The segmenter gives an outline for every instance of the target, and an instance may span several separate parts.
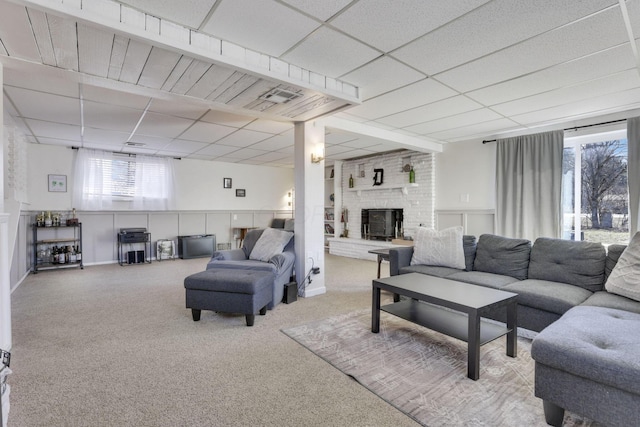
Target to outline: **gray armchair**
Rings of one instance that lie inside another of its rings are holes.
[[[274,256],[266,262],[263,261],[248,259],[256,243],[264,231],[264,229],[255,229],[249,231],[246,235],[241,248],[228,250],[216,251],[206,266],[206,270],[217,269],[229,269],[263,271],[272,271],[275,275],[273,290],[273,300],[266,308],[271,309],[282,301],[284,292],[284,285],[290,282],[295,262],[294,238],[292,238],[281,253]]]

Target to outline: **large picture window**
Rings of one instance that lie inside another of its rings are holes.
[[[629,242],[629,201],[627,181],[627,147],[626,130],[617,131],[569,138],[565,138],[565,146],[563,160],[563,185],[564,239],[583,240],[608,244],[618,243],[625,244]]]
[[[173,200],[173,159],[158,157],[138,155],[124,155],[96,150],[79,149],[76,161],[75,175],[76,183],[74,187],[74,205],[83,210],[109,210],[126,209],[149,210],[166,210],[171,208]]]

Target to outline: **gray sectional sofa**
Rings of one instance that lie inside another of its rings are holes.
[[[637,425],[640,419],[640,302],[607,291],[604,285],[626,247],[622,245],[610,245],[606,250],[600,243],[578,242],[557,239],[539,238],[532,245],[530,241],[483,234],[476,240],[474,236],[463,236],[466,270],[426,265],[411,265],[413,246],[390,249],[390,275],[414,272],[432,275],[518,293],[518,327],[540,332],[533,341],[531,355],[535,362],[535,395],[543,400],[546,423],[561,427],[566,409],[609,426]],[[490,317],[505,322],[500,313],[491,313]]]
[[[477,238],[467,235],[463,237],[466,266],[465,270],[429,265],[411,265],[413,246],[393,248],[389,250],[390,274],[395,275],[416,272],[518,293],[518,326],[538,333],[557,320],[571,308],[580,305],[606,307],[640,313],[640,302],[607,292],[604,288],[606,279],[626,246],[622,245],[610,245],[608,251],[599,243],[546,238],[539,238],[532,244],[527,240],[484,234]],[[502,312],[497,312],[490,315],[497,320],[506,321]]]

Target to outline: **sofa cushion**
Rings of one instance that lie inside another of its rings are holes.
[[[524,239],[517,239],[488,234],[484,234],[479,237],[478,241],[473,270],[514,277],[520,280],[526,280],[531,246],[531,241]]]
[[[421,265],[410,265],[410,266],[399,267],[399,274],[415,273],[419,273],[439,277],[447,277],[453,274],[461,271],[461,270],[448,267],[437,266]]]
[[[604,246],[598,243],[547,238],[539,238],[534,242],[531,252],[528,275],[529,279],[536,279],[560,282],[582,287],[593,292],[601,290],[603,282],[605,260],[606,256]]]
[[[587,300],[582,303],[581,306],[595,306],[604,307],[623,310],[640,314],[640,302],[615,294],[604,291],[599,291],[590,296]]]
[[[476,271],[465,271],[461,272],[457,272],[448,276],[447,278],[453,280],[497,289],[501,289],[507,285],[518,281],[519,280],[511,276],[502,275],[491,273]]]
[[[472,271],[475,258],[476,254],[477,244],[477,240],[475,236],[471,235],[463,235],[463,248],[465,259],[465,269],[468,271]]]
[[[457,226],[438,231],[424,227],[418,227],[414,241],[414,249],[411,261],[411,265],[426,265],[448,267],[464,270],[466,267],[463,246],[463,227]]]
[[[640,339],[640,315],[610,308],[580,306],[572,309],[559,320],[549,326],[537,335],[532,344],[531,355],[536,362],[602,384],[625,390],[636,395],[640,394]],[[606,397],[603,401],[618,403]]]
[[[636,232],[626,249],[622,253],[607,280],[604,287],[608,291],[640,302],[640,232]]]
[[[249,256],[250,260],[268,261],[274,256],[283,252],[284,248],[294,235],[290,232],[272,228],[266,228],[254,246]]]
[[[563,314],[570,309],[584,302],[593,293],[584,288],[568,284],[536,279],[528,279],[506,285],[502,290],[513,292],[518,294],[517,300],[518,304],[558,314]]]

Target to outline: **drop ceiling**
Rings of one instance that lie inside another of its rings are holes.
[[[430,149],[462,141],[489,139],[640,115],[640,0],[529,0],[468,0],[464,2],[363,0],[126,0],[0,0],[0,59],[4,72],[4,107],[32,142],[247,164],[293,167],[293,122],[332,117],[336,123],[352,123],[369,130],[359,135],[352,126],[327,128],[325,155],[329,162],[404,148]],[[285,103],[275,103],[260,97],[276,88],[299,96]],[[403,146],[403,139],[410,138],[413,144]]]

